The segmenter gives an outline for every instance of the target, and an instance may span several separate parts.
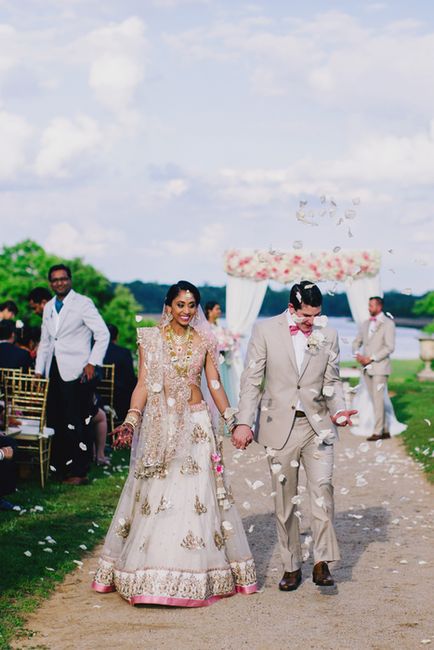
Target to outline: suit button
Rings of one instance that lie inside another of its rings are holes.
[[[293,405],[291,407],[292,410],[295,410],[296,407]]]
[[[300,385],[297,385],[297,389],[300,389],[301,388]]]
[[[57,341],[59,339],[57,337],[53,340]]]

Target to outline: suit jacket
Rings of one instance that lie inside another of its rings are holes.
[[[9,342],[2,342],[0,345],[0,367],[3,368],[18,369],[20,368],[27,372],[31,366],[33,361],[31,355],[26,351]]]
[[[53,309],[55,298],[51,299],[45,306],[43,314],[41,337],[36,360],[35,371],[49,377],[52,359],[55,354],[61,378],[65,381],[71,381],[79,378],[85,366],[89,363],[93,365],[102,365],[104,357],[110,338],[109,331],[91,299],[71,290],[68,300],[59,313],[59,325],[56,333]]]
[[[365,321],[360,328],[356,337],[353,342],[353,352],[356,352],[363,344],[363,353],[366,355],[375,359],[365,368],[368,375],[390,375],[391,371],[390,355],[393,353],[395,346],[395,323],[385,315],[384,319],[377,321],[377,326],[375,331],[369,337],[369,330],[370,320]]]
[[[300,373],[297,367],[295,353],[289,330],[286,312],[278,316],[259,322],[255,326],[249,343],[246,361],[246,366],[241,378],[241,390],[237,418],[237,422],[252,427],[256,418],[255,436],[258,442],[278,450],[284,446],[289,436],[294,420],[297,403],[299,399],[313,430],[330,444],[337,438],[337,431],[329,416],[345,408],[343,389],[339,373],[339,350],[337,332],[331,328],[314,328],[325,337],[323,345],[306,351]]]

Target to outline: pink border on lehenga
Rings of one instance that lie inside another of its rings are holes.
[[[93,581],[91,585],[91,589],[97,592],[102,593],[114,592],[116,589],[114,585],[106,586],[108,585],[102,585],[102,584],[95,581]]]
[[[254,585],[245,586],[241,586],[237,585],[236,588],[236,592],[241,594],[248,595],[259,592],[258,591],[258,586],[256,582]]]

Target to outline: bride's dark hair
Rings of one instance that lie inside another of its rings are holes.
[[[168,291],[165,298],[164,305],[170,306],[173,301],[178,296],[181,291],[190,291],[193,295],[196,302],[196,306],[200,304],[201,297],[199,289],[194,285],[190,282],[181,280],[171,286]]]

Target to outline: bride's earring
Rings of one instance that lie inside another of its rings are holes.
[[[167,319],[169,322],[173,320],[173,315],[170,313],[167,314]]]

